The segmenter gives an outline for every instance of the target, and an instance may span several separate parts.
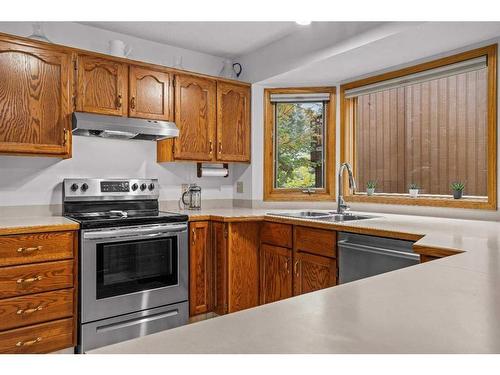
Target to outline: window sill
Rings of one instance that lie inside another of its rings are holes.
[[[344,196],[345,201],[350,202],[373,203],[401,205],[424,206],[439,207],[460,208],[494,210],[497,208],[495,202],[486,198],[472,198],[466,197],[459,199],[455,199],[452,197],[441,196],[423,195],[413,198],[405,194],[386,194],[380,193],[370,196],[360,193],[361,194],[349,195]]]
[[[264,192],[264,201],[306,201],[304,202],[313,201],[329,201],[333,202],[336,198],[334,194],[328,193],[323,191],[309,194],[298,191],[285,191],[273,190],[270,192]]]

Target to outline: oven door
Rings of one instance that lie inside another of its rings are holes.
[[[81,237],[82,245],[80,270],[81,280],[81,322],[85,323],[115,316],[144,310],[188,300],[187,223],[175,223],[113,228],[94,230],[84,230]]]

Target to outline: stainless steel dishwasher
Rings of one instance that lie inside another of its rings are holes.
[[[413,242],[409,241],[365,235],[340,232],[338,239],[339,284],[341,284],[395,270],[417,264],[419,263],[419,255],[413,252],[412,248]]]

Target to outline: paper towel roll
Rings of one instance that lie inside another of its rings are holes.
[[[228,169],[224,168],[203,168],[202,166],[201,171],[201,176],[204,177],[224,177],[228,176]]]

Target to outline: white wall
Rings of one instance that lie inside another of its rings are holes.
[[[161,187],[161,200],[177,200],[181,192],[181,184],[196,182],[201,186],[203,199],[232,199],[233,193],[232,166],[229,178],[209,178],[197,179],[196,174],[196,167],[194,163],[156,163],[156,143],[145,141],[128,141],[74,136],[73,141],[73,158],[65,160],[45,157],[0,156],[0,206],[35,205],[62,204],[61,181],[68,177],[94,177],[113,178],[138,177],[159,178]],[[132,58],[139,60],[171,66],[175,56],[182,55],[184,68],[203,73],[215,75],[219,72],[223,59],[219,57],[148,41],[75,23],[44,23],[45,33],[53,42],[93,51],[107,53],[108,40],[120,39],[131,45],[133,49]],[[0,22],[0,32],[26,36],[32,33],[31,23]]]

